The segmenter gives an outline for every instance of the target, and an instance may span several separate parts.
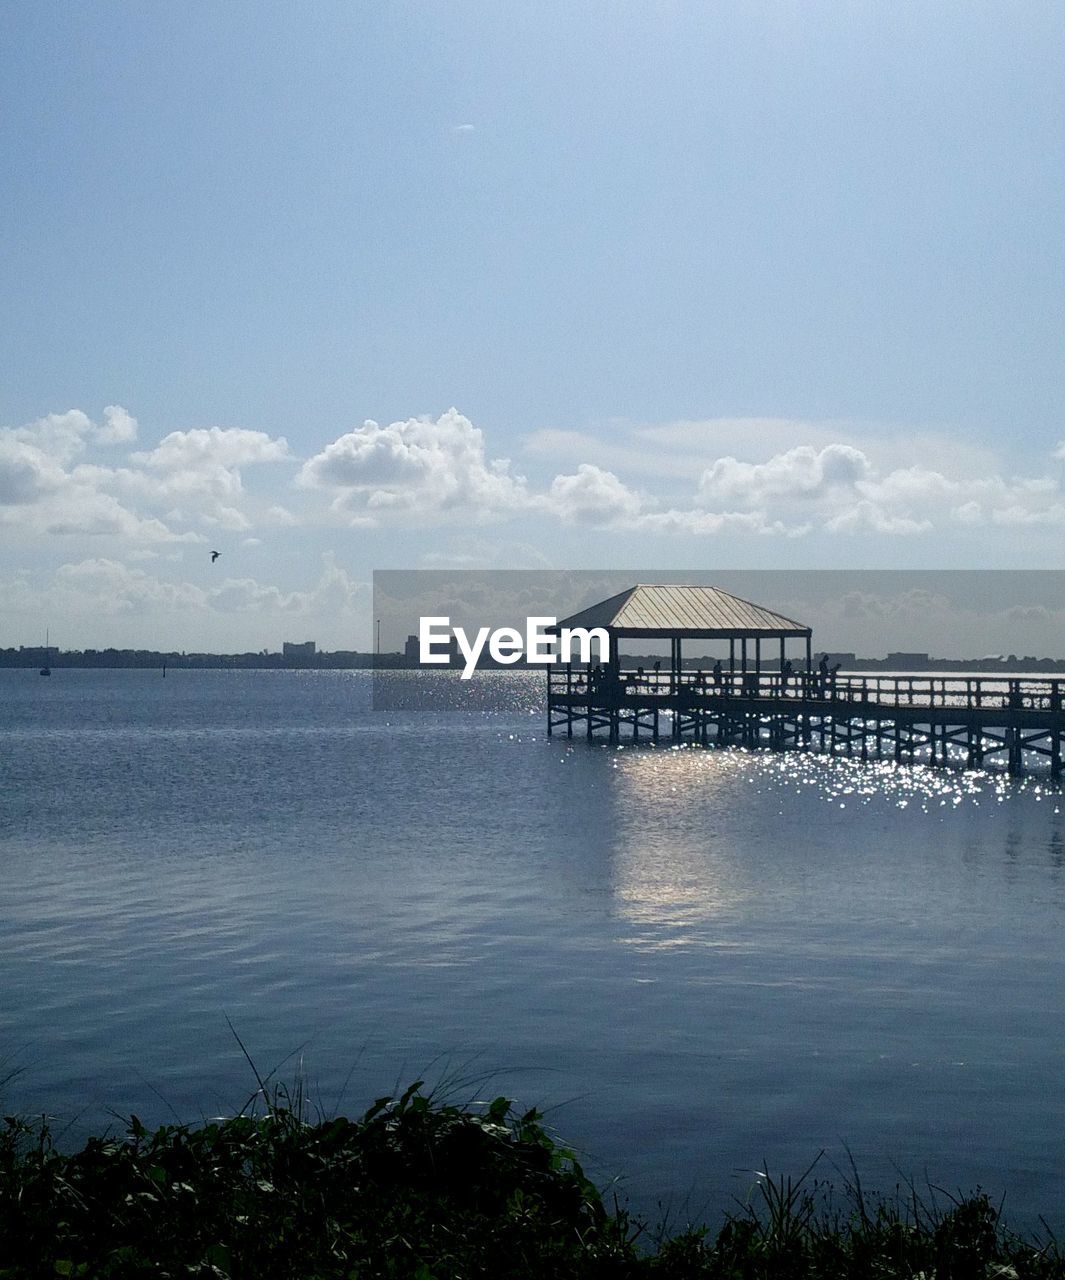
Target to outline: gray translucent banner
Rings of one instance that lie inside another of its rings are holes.
[[[844,671],[968,671],[1005,674],[1065,672],[1065,571],[855,570],[645,571],[473,570],[386,570],[374,572],[374,614],[378,654],[374,680],[374,705],[378,708],[440,706],[439,698],[428,696],[429,685],[399,678],[398,672],[413,671],[457,681],[447,697],[449,706],[476,705],[478,678],[460,679],[469,662],[458,653],[448,665],[423,665],[418,639],[423,618],[445,618],[472,639],[482,629],[513,628],[524,635],[531,617],[563,619],[640,584],[712,587],[810,628],[814,661],[826,652]],[[622,663],[652,662],[669,654],[669,640],[627,637],[618,642]],[[685,641],[684,666],[707,664],[728,657],[728,642],[720,639]],[[490,662],[486,643],[479,670],[529,671],[522,659],[511,666]],[[789,643],[788,657],[797,667],[805,663],[805,646]],[[778,650],[767,645],[761,661],[771,664]]]

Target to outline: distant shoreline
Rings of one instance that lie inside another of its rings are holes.
[[[448,670],[441,666],[424,667],[401,652],[321,651],[312,654],[290,655],[266,652],[225,654],[119,649],[63,651],[41,647],[0,649],[0,669],[36,669],[46,665],[54,669],[294,670]],[[845,656],[847,660],[840,663],[841,673],[926,675],[994,675],[1065,676],[1065,659],[1010,656],[999,660],[984,658],[928,658],[899,665],[896,655],[881,659],[834,654],[830,650],[826,656],[834,663]],[[652,667],[659,655],[623,655],[623,668]],[[541,665],[531,666],[522,662],[504,667],[489,660],[479,662],[479,670],[545,670]],[[710,669],[713,658],[689,658],[682,663],[685,670]],[[762,671],[769,672],[780,670],[777,663],[763,662]],[[815,665],[822,655],[819,650],[813,654]]]

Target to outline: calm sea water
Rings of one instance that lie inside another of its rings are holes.
[[[235,1110],[255,1086],[225,1019],[229,1018],[262,1069],[290,1082],[299,1066],[325,1107],[352,1111],[414,1078],[448,1079],[458,1100],[504,1093],[543,1108],[601,1181],[616,1175],[636,1208],[712,1217],[764,1167],[797,1174],[824,1148],[826,1177],[850,1149],[867,1182],[891,1190],[900,1172],[956,1189],[984,1185],[1022,1225],[1041,1213],[1065,1229],[1065,1102],[1061,1088],[1065,1015],[1065,801],[1045,783],[764,752],[593,747],[544,737],[541,677],[497,672],[461,689],[448,673],[396,673],[401,701],[432,710],[371,711],[367,673],[56,671],[48,681],[31,671],[0,671],[0,1060],[21,1072],[3,1088],[3,1108],[58,1114],[79,1134],[131,1110],[158,1122]]]

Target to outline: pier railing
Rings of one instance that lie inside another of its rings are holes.
[[[688,669],[678,673],[650,668],[610,672],[610,668],[548,668],[548,699],[612,701],[616,698],[692,701],[731,699],[860,704],[900,708],[942,708],[980,710],[1028,710],[1062,712],[1065,679],[950,675],[919,676],[911,675],[872,676],[813,672],[738,672]]]

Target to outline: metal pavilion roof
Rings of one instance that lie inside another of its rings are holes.
[[[810,627],[714,587],[639,584],[560,621],[558,627],[602,627],[616,634],[651,638],[806,637],[812,635]]]

